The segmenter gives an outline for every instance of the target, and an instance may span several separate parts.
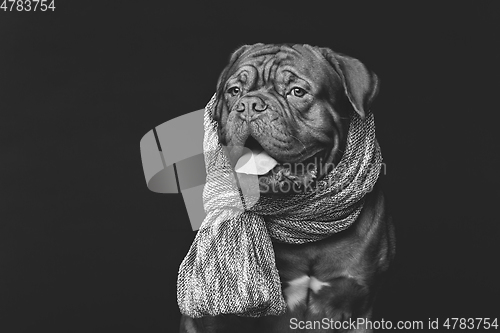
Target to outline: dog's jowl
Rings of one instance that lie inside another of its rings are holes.
[[[179,271],[178,299],[182,314],[180,332],[372,332],[370,326],[349,324],[361,318],[370,321],[375,297],[394,254],[394,234],[378,179],[382,169],[382,155],[375,136],[374,117],[371,107],[379,88],[379,79],[358,60],[328,49],[306,45],[255,45],[241,47],[233,53],[229,63],[220,76],[215,95],[206,110],[205,139],[218,142],[205,142],[205,147],[229,147],[206,159],[207,171],[204,200],[207,217]],[[243,180],[246,174],[258,179],[259,198],[253,206],[245,205],[244,184],[227,184],[212,175],[219,171],[229,170]],[[231,215],[227,212],[242,199],[243,209]],[[240,186],[240,190],[231,191],[233,185]]]

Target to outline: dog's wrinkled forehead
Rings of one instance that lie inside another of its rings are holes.
[[[331,81],[340,81],[340,77],[338,76],[333,68],[316,48],[308,45],[269,45],[257,44],[247,48],[240,54],[236,54],[232,60],[222,80],[226,85],[238,81],[242,84],[248,86],[263,86],[275,82],[275,83],[288,84],[298,78],[304,80],[314,88],[321,83],[331,83]]]
[[[347,98],[354,109],[360,116],[364,118],[379,90],[379,81],[377,75],[366,68],[366,66],[357,59],[340,53],[335,52],[328,48],[311,46],[306,44],[301,45],[297,44],[293,45],[282,44],[276,45],[255,44],[242,46],[233,53],[229,63],[220,75],[217,85],[217,101],[223,100],[229,85],[236,84],[243,88],[243,92],[274,87],[278,94],[283,94],[286,87],[296,79],[300,81],[299,88],[306,89],[310,95],[316,98],[333,101],[336,95],[340,93]]]

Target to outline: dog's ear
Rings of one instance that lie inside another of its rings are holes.
[[[363,63],[356,59],[342,54],[336,53],[327,48],[319,48],[321,53],[327,61],[331,64],[342,80],[346,94],[355,111],[363,118],[370,108],[370,106],[377,94],[379,89],[379,79],[375,74],[367,69]]]
[[[214,109],[213,117],[216,121],[220,121],[222,109],[220,103],[221,100],[224,93],[224,83],[227,81],[229,72],[233,66],[244,53],[253,47],[262,45],[264,44],[256,44],[252,45],[243,45],[233,52],[229,60],[229,62],[220,75],[217,83],[216,94],[216,99],[217,103]]]

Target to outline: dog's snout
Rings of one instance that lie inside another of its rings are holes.
[[[260,98],[256,96],[251,96],[253,97],[245,97],[241,99],[237,108],[238,113],[239,112],[246,112],[250,114],[253,113],[259,113],[265,111],[267,108],[267,104]]]

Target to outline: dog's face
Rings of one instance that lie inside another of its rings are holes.
[[[313,47],[306,45],[269,45],[258,44],[251,46],[243,46],[232,55],[230,62],[221,75],[218,84],[214,117],[218,121],[220,142],[229,148],[230,159],[237,172],[258,173],[261,193],[280,193],[285,185],[293,184],[297,189],[310,185],[314,180],[319,178],[338,162],[342,154],[350,118],[355,111],[362,117],[378,91],[377,77],[368,71],[358,60],[335,53],[329,49]],[[243,146],[252,150],[256,162],[263,165],[257,170],[248,171],[238,165],[244,150]]]

